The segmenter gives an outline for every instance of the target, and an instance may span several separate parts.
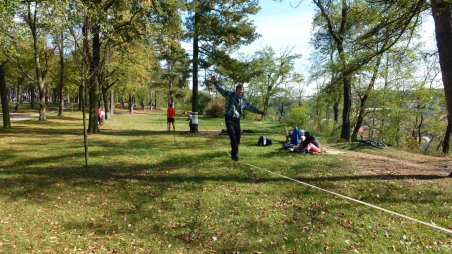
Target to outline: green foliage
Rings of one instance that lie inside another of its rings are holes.
[[[234,83],[238,83],[242,84],[245,83],[250,82],[250,80],[261,74],[261,69],[257,68],[256,64],[252,58],[251,60],[245,59],[235,59],[231,57],[231,55],[225,52],[217,52],[215,57],[212,59],[212,63],[216,66],[216,72],[223,76],[227,77],[229,79]]]
[[[205,53],[212,53],[218,50],[225,50],[237,47],[244,44],[248,44],[255,40],[258,36],[255,31],[252,21],[248,19],[248,16],[255,14],[259,11],[258,1],[250,0],[228,0],[200,1],[194,0],[188,3],[188,7],[190,15],[185,22],[188,29],[188,36],[192,38],[195,30],[194,23],[194,14],[198,13],[199,20],[197,29],[200,41],[205,42],[207,47]]]
[[[294,71],[295,67],[295,60],[302,56],[298,54],[292,53],[292,49],[288,48],[278,56],[276,54],[274,50],[270,47],[265,47],[265,48],[255,53],[252,58],[250,68],[255,75],[250,82],[250,89],[261,96],[264,111],[267,111],[271,103],[270,100],[280,93],[282,95],[289,90],[288,85],[293,84],[301,83],[304,79],[302,75]]]
[[[218,102],[211,102],[205,111],[204,115],[208,117],[210,117],[219,118],[224,116],[224,105],[223,105]]]
[[[212,101],[212,97],[207,93],[203,92],[200,92],[199,95],[199,110],[198,114],[201,115],[203,114],[205,110],[208,106],[211,101]],[[192,99],[190,97],[190,104]]]
[[[290,111],[285,122],[290,126],[294,127],[303,128],[307,129],[308,117],[306,113],[306,108],[304,107],[293,107]]]
[[[259,10],[258,1],[250,0],[227,0],[201,1],[193,0],[187,2],[187,8],[189,12],[186,20],[187,34],[187,38],[192,39],[193,43],[193,65],[194,63],[193,91],[194,95],[193,110],[201,111],[198,107],[200,103],[196,93],[198,90],[198,75],[199,67],[208,70],[213,64],[221,62],[233,50],[237,49],[242,45],[248,44],[255,40],[258,36],[255,32],[255,28],[252,22],[248,17],[254,14]],[[232,64],[225,64],[224,67],[229,68]]]

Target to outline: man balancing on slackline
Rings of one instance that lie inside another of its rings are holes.
[[[219,84],[216,76],[212,76],[211,80],[216,90],[226,99],[224,113],[227,130],[230,139],[231,149],[231,159],[235,161],[239,161],[238,154],[238,147],[240,143],[241,134],[240,123],[240,119],[243,115],[243,110],[246,109],[253,112],[258,114],[267,115],[267,113],[259,110],[243,97],[244,91],[244,87],[240,84],[236,86],[235,92],[226,90],[222,88]]]

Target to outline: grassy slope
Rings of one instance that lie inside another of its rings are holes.
[[[173,253],[253,251],[310,253],[315,252],[375,252],[382,253],[403,252],[445,253],[451,250],[452,241],[450,235],[325,194],[239,163],[233,163],[224,152],[229,150],[228,136],[208,135],[193,135],[180,132],[173,134],[166,134],[165,114],[116,115],[103,126],[101,135],[90,135],[90,169],[84,169],[80,114],[67,112],[64,118],[50,117],[47,123],[38,123],[34,120],[13,123],[14,129],[0,134],[0,252],[84,252],[166,252]],[[430,180],[386,179],[364,175],[354,169],[348,158],[341,155],[302,156],[278,150],[281,145],[259,148],[254,145],[260,135],[266,135],[277,141],[283,139],[282,128],[272,123],[243,121],[241,129],[252,129],[260,132],[243,136],[240,155],[243,161],[387,208],[428,222],[432,221],[448,228],[452,227],[452,194],[450,178]],[[201,119],[200,131],[217,131],[224,127],[221,119]],[[185,131],[189,128],[182,117],[176,119],[176,128]]]

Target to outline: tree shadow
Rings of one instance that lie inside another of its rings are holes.
[[[282,177],[266,176],[256,177],[231,174],[226,171],[222,174],[212,175],[201,166],[203,162],[211,162],[220,159],[220,168],[225,163],[230,163],[224,152],[211,152],[197,155],[184,155],[166,159],[156,163],[141,163],[133,164],[126,161],[113,163],[106,166],[95,164],[86,169],[82,167],[66,166],[51,167],[52,163],[65,160],[77,156],[82,158],[82,153],[75,153],[22,160],[6,169],[0,169],[0,185],[9,197],[18,198],[30,192],[35,193],[43,192],[52,185],[61,182],[77,185],[84,184],[88,185],[105,181],[127,181],[131,180],[148,184],[165,183],[170,185],[189,182],[190,183],[201,184],[208,181],[219,182],[254,183],[290,182],[291,180]],[[424,175],[420,174],[400,175],[386,174],[382,175],[350,175],[340,176],[292,177],[297,180],[308,183],[318,183],[324,185],[328,182],[375,180],[383,181],[406,180],[429,180],[448,179],[447,175]],[[198,170],[192,175],[177,172],[181,167],[196,169]],[[249,170],[249,166],[235,162],[236,167],[241,167],[246,174]],[[24,193],[20,191],[12,191],[18,186],[29,186]],[[92,152],[91,157],[102,156],[103,152]],[[174,173],[168,174],[169,170]]]

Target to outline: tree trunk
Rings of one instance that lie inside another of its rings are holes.
[[[130,95],[128,101],[128,105],[129,113],[132,114],[134,113],[134,99],[132,95]]]
[[[52,92],[51,97],[48,98],[51,98],[51,101],[49,102],[54,103],[59,102],[59,87],[57,87],[53,89]]]
[[[338,122],[339,112],[340,96],[337,96],[335,101],[333,105],[334,117],[334,121],[337,125]]]
[[[443,145],[442,150],[444,154],[448,154],[450,146],[449,147],[450,136],[452,129],[452,122],[448,116],[448,122],[447,127],[444,138],[443,143],[442,141]],[[450,116],[450,114],[448,115]]]
[[[46,91],[44,85],[39,85],[39,107],[40,105],[39,112],[39,121],[46,121],[46,114],[47,102]]]
[[[7,86],[7,100],[10,101],[14,101],[15,97],[15,92],[14,88],[8,88]]]
[[[90,63],[90,99],[89,116],[88,133],[93,134],[98,133],[99,129],[98,128],[98,118],[99,96],[99,83],[100,61],[100,53],[101,49],[100,38],[100,28],[96,20],[93,25],[92,34],[93,32],[92,47],[93,57]]]
[[[45,104],[47,108],[49,101],[49,92],[48,94],[47,89],[44,89]]]
[[[420,145],[422,141],[422,136],[421,132],[422,133],[421,131],[424,118],[424,117],[425,116],[421,115],[420,123],[418,129],[418,144]]]
[[[41,65],[39,50],[36,19],[37,21],[37,8],[34,8],[32,15],[32,11],[31,4],[32,3],[28,2],[28,15],[27,22],[31,31],[33,40],[33,49],[35,66],[36,78],[37,83],[39,91],[39,102],[40,106],[39,111],[39,121],[46,121],[46,112],[45,89],[45,82],[43,72]]]
[[[35,107],[35,96],[36,98],[35,92],[35,88],[33,84],[30,88],[30,106],[33,110]]]
[[[115,105],[114,90],[112,89],[114,88],[110,89],[110,111],[111,115],[114,115]]]
[[[350,130],[351,126],[350,122],[351,102],[351,77],[347,75],[343,77],[344,89],[343,91],[344,101],[342,116],[342,121],[341,138],[347,141],[351,140],[350,139]]]
[[[365,110],[365,103],[367,98],[366,98],[361,99],[360,107],[359,112],[357,119],[357,121],[352,134],[352,141],[357,141],[357,136],[360,128],[364,120]]]
[[[190,126],[190,132],[194,133],[199,131],[198,130],[198,106],[199,102],[198,93],[198,75],[199,53],[199,38],[198,29],[199,15],[198,11],[195,12],[194,23],[194,27],[193,50],[193,70],[192,79],[193,83],[192,102],[192,108],[193,116],[192,123]]]
[[[443,83],[448,114],[448,124],[443,145],[443,151],[446,155],[449,151],[449,140],[452,127],[452,42],[452,4],[450,1],[442,0],[431,0],[432,8],[432,13],[435,24],[435,32],[440,63]]]
[[[83,97],[84,93],[84,91],[83,93],[84,89],[83,86],[79,86],[78,99],[78,110],[82,110],[82,103],[84,103]]]
[[[169,104],[172,104],[174,108],[175,107],[174,103],[173,92],[173,77],[172,74],[169,78],[168,90],[169,90],[168,96],[168,100]],[[170,74],[172,70],[172,66],[171,62],[168,62],[168,71]]]
[[[3,127],[3,129],[11,129],[11,124],[9,111],[8,104],[7,93],[6,74],[4,66],[4,64],[0,65],[0,92],[2,107]]]
[[[108,94],[108,89],[106,89],[103,85],[101,88],[102,93],[102,97],[104,106],[105,117],[106,121],[108,119],[109,111]]]
[[[360,128],[364,120],[364,118],[366,103],[369,97],[370,93],[374,88],[375,84],[379,71],[382,55],[379,55],[376,60],[376,62],[374,66],[372,76],[366,89],[361,100],[358,118],[352,134],[352,141],[357,141],[357,135]]]
[[[39,121],[45,121],[47,120],[46,116],[47,100],[45,88],[45,84],[43,78],[42,80],[42,76],[38,76],[38,80],[39,96]],[[39,73],[40,71],[40,67],[36,67],[37,71],[35,72]],[[39,62],[39,57],[38,60]],[[38,70],[39,68],[39,72]]]
[[[89,164],[89,153],[88,138],[88,134],[86,124],[86,101],[85,84],[85,80],[83,68],[84,68],[84,61],[82,61],[82,85],[80,86],[82,95],[79,99],[79,105],[81,105],[82,109],[83,128],[84,144],[84,152],[85,164],[85,168],[88,168]]]
[[[18,112],[19,110],[20,105],[22,102],[22,92],[23,82],[24,78],[23,77],[18,80],[18,81],[16,97],[17,97],[16,100],[15,112]]]
[[[64,74],[65,76],[64,69],[64,37],[63,32],[61,32],[60,39],[61,39],[59,47],[59,54],[60,66],[59,85],[59,109],[58,116],[63,116],[64,114],[64,95],[65,97],[64,88],[65,90],[64,83]]]

